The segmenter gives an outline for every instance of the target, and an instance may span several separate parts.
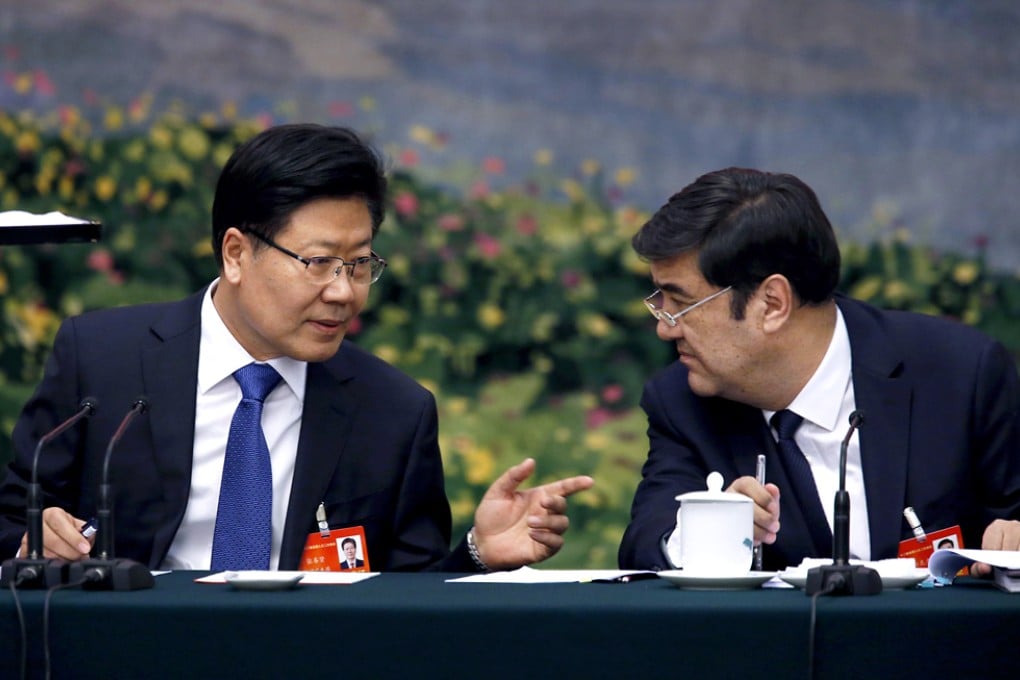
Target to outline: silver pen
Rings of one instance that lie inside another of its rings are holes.
[[[766,459],[764,454],[758,454],[756,466],[755,478],[758,483],[764,485],[765,481],[766,467]],[[763,546],[760,542],[753,547],[753,569],[756,571],[762,571],[763,550]]]

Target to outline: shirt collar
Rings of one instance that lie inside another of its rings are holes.
[[[224,380],[232,376],[235,371],[255,360],[240,344],[225,325],[213,303],[212,296],[219,282],[219,277],[209,285],[203,298],[201,309],[201,332],[198,373],[198,394],[204,394]],[[305,390],[307,363],[289,357],[281,356],[267,361],[280,375],[299,401],[303,402]]]
[[[843,398],[851,379],[852,357],[848,332],[843,315],[837,305],[834,331],[828,348],[821,362],[813,375],[787,408],[811,422],[828,431],[834,431],[838,424]],[[764,411],[766,419],[770,418],[774,412]]]

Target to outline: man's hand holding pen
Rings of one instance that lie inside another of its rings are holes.
[[[775,542],[780,526],[780,492],[778,487],[772,483],[761,484],[753,476],[744,476],[735,480],[725,491],[729,492],[740,493],[752,499],[755,503],[754,512],[754,540],[756,544],[771,544]]]

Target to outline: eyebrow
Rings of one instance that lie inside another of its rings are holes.
[[[694,299],[694,297],[681,286],[677,284],[669,283],[662,284],[656,284],[659,290],[683,297],[689,299]]]

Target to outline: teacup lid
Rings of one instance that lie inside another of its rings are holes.
[[[749,497],[739,493],[729,493],[722,491],[723,479],[722,475],[718,471],[713,471],[707,476],[706,480],[708,491],[694,491],[676,496],[675,499],[682,502],[713,502],[748,503],[752,502]]]

